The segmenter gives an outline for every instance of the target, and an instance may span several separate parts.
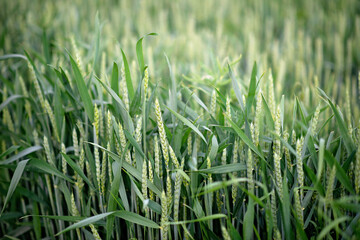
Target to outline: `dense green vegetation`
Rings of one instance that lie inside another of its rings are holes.
[[[360,235],[360,132],[359,128],[360,76],[360,3],[354,0],[340,1],[259,1],[164,1],[39,1],[0,1],[0,78],[1,100],[0,111],[0,237],[7,239],[309,239],[358,239]]]

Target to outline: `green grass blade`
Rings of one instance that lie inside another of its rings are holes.
[[[201,137],[203,141],[207,144],[207,142],[205,138],[202,133],[198,130],[198,128],[194,125],[187,119],[179,114],[173,110],[166,106],[171,113],[173,114],[186,125],[189,127]]]
[[[3,60],[5,60],[13,58],[18,58],[26,60],[28,59],[23,55],[19,54],[7,54],[5,55],[0,56],[0,61]]]
[[[242,93],[237,81],[229,64],[228,63],[228,68],[230,77],[232,81],[232,86],[234,90],[235,94],[240,105],[242,111],[244,111],[244,104],[242,98]]]
[[[119,94],[119,82],[118,71],[118,67],[116,63],[114,61],[113,66],[111,78],[111,88],[118,96]]]
[[[158,35],[155,33],[149,33],[139,39],[136,44],[136,53],[140,70],[141,74],[143,75],[145,68],[145,66],[143,54],[143,48],[142,43],[143,39],[147,36],[151,36]]]
[[[114,164],[114,169],[113,174],[114,178],[113,183],[112,182],[109,198],[108,202],[109,200],[107,211],[111,212],[115,211],[116,207],[116,201],[115,196],[119,195],[118,194],[119,189],[122,176],[121,173],[121,163],[117,162],[112,163]],[[109,216],[106,222],[106,239],[110,240],[113,232],[114,224],[114,216]]]
[[[0,108],[0,112],[10,103],[15,100],[20,98],[24,98],[24,96],[22,95],[13,95],[9,97],[2,103],[1,102]]]
[[[206,216],[204,217],[191,220],[181,221],[173,222],[169,222],[166,224],[173,225],[178,225],[191,223],[200,222],[211,220],[223,218],[224,218],[228,217],[224,214],[214,214],[212,215]]]
[[[7,156],[8,155],[12,153],[18,149],[19,148],[21,147],[19,146],[12,146],[7,149],[7,150],[0,154],[0,159]]]
[[[46,162],[46,161],[38,159],[32,159],[28,165],[29,166],[37,168],[47,173],[47,174],[51,174],[66,180],[67,181],[71,183],[74,183],[74,181],[55,168],[55,167]]]
[[[250,114],[252,105],[255,98],[256,88],[256,82],[257,66],[255,61],[252,71],[251,78],[249,87],[248,94],[246,102],[246,115]]]
[[[34,152],[41,150],[43,148],[40,146],[33,146],[28,148],[24,150],[23,150],[17,154],[7,159],[0,162],[0,165],[4,165],[9,164],[17,160]]]
[[[347,216],[343,216],[336,219],[327,225],[327,226],[323,228],[319,235],[317,236],[317,240],[323,239],[330,231],[332,229],[336,227],[341,223],[346,221],[350,219],[351,218]]]
[[[84,105],[84,108],[91,122],[95,121],[94,120],[94,109],[93,105],[92,100],[88,91],[88,89],[83,78],[79,69],[76,62],[74,60],[70,54],[69,55],[69,56],[74,75],[74,77],[80,96],[82,101]]]
[[[93,216],[82,220],[74,224],[59,232],[54,236],[58,236],[62,234],[71,230],[72,230],[86,226],[87,226],[90,224],[92,224],[104,218],[109,216],[110,215],[114,214],[114,212],[106,212],[108,213],[104,213]]]
[[[14,192],[16,188],[16,187],[20,180],[23,172],[27,163],[30,160],[24,160],[19,162],[12,177],[8,190],[7,194],[4,201],[3,207],[1,211],[0,216],[1,216],[4,211],[7,204]]]
[[[247,206],[247,210],[245,214],[244,219],[243,229],[244,239],[247,240],[253,239],[253,229],[255,212],[254,207],[254,203],[252,198],[250,198]]]
[[[114,213],[114,216],[121,218],[129,222],[144,226],[147,227],[157,229],[161,227],[155,222],[138,214],[132,212],[124,211],[118,211]]]
[[[244,143],[256,153],[261,159],[265,160],[263,156],[259,150],[257,149],[253,143],[248,137],[231,119],[227,117],[227,119],[240,138],[244,141]]]
[[[246,165],[242,163],[234,163],[232,164],[222,165],[209,168],[210,169],[205,168],[205,169],[198,170],[198,172],[215,174],[219,174],[230,173],[239,171],[246,170]]]
[[[345,146],[349,154],[353,152],[355,149],[355,145],[353,141],[348,132],[348,130],[345,125],[345,123],[340,114],[338,110],[334,105],[330,99],[328,99],[328,102],[335,116],[336,122],[339,129],[341,135],[344,141]]]
[[[130,102],[133,100],[134,96],[134,90],[131,77],[130,70],[126,56],[123,50],[121,49],[123,61],[125,74],[125,78],[128,91]]]

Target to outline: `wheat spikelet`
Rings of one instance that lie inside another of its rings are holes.
[[[160,228],[161,232],[161,239],[163,240],[167,240],[168,238],[168,224],[167,226],[168,218],[168,201],[165,193],[163,190],[161,198],[161,224]]]
[[[210,114],[214,117],[215,117],[216,111],[216,92],[214,89],[211,96],[210,110]]]
[[[172,161],[175,166],[175,168],[179,169],[178,168],[180,167],[180,165],[178,161],[174,151],[171,146],[172,145],[168,145],[171,159],[172,159]]]
[[[303,212],[302,208],[299,194],[299,190],[297,188],[294,192],[295,206],[296,213],[297,217],[302,229],[303,229],[304,225],[303,218]]]
[[[145,100],[147,100],[148,90],[148,83],[149,79],[148,68],[146,68],[144,74],[143,83],[144,81],[144,96]]]
[[[298,181],[297,179],[300,189],[300,194],[301,200],[303,197],[303,191],[302,187],[304,186],[304,173],[303,168],[302,153],[304,142],[304,138],[302,137],[297,141],[296,146],[296,154],[297,152],[296,161],[296,166],[298,177]]]
[[[275,134],[276,134],[273,147],[273,151],[274,155],[273,154],[274,162],[275,180],[280,199],[282,199],[282,182],[281,167],[280,162],[281,158],[280,153],[280,140],[278,139],[280,136],[281,135],[280,130],[280,109],[278,106],[275,121]]]
[[[120,84],[121,90],[122,88],[123,98],[124,104],[127,111],[129,111],[130,107],[129,106],[129,100],[128,91],[126,83],[125,71],[124,64],[121,69],[121,76],[122,80]]]
[[[235,140],[233,150],[233,162],[235,165],[238,161],[238,142],[239,141]],[[236,184],[233,184],[232,187],[232,194],[233,206],[235,206],[237,196],[237,192],[238,188]],[[237,178],[237,172],[233,172],[234,179],[235,178]]]
[[[67,173],[67,163],[64,156],[62,156],[62,171],[65,176]],[[66,153],[65,145],[62,143],[61,144],[61,153],[64,154]]]
[[[101,238],[98,232],[93,224],[89,224],[90,227],[94,238],[96,240],[101,240]]]
[[[45,111],[46,111],[44,98],[42,92],[41,88],[39,83],[34,69],[32,65],[28,61],[28,67],[30,71],[31,80],[33,81],[35,89],[37,96],[39,99],[41,106],[44,112]]]
[[[57,128],[54,114],[52,110],[48,101],[46,99],[45,102],[45,108],[48,115],[51,123],[53,127],[53,131],[58,142],[60,142],[60,138],[59,137]]]
[[[247,172],[247,177],[249,181],[248,184],[248,191],[252,193],[253,193],[254,188],[253,175],[253,166],[252,153],[250,147],[248,150],[248,157],[246,162]]]
[[[73,130],[72,137],[73,141],[74,153],[75,156],[79,156],[79,146],[78,139],[75,127]]]
[[[165,164],[167,171],[169,168],[169,160],[168,147],[168,143],[165,130],[164,128],[164,124],[162,118],[160,105],[158,99],[155,99],[155,112],[157,120],[158,130],[159,131],[161,147],[163,152],[163,156],[165,160]]]
[[[222,234],[224,240],[231,240],[230,236],[228,232],[224,226],[222,224],[221,228]]]
[[[154,181],[154,175],[152,165],[150,161],[148,161],[148,166],[149,176],[149,180],[152,184]],[[154,200],[154,193],[153,191],[149,189],[149,196],[150,200]]]

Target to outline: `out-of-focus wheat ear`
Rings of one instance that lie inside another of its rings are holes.
[[[55,136],[57,141],[60,142],[60,137],[59,139],[58,131],[56,123],[54,114],[48,101],[46,99],[45,101],[45,108],[50,120],[51,124],[53,128],[53,132]]]
[[[168,213],[170,216],[171,212],[171,208],[170,208],[173,198],[172,189],[172,185],[170,176],[170,172],[169,171],[167,172],[166,191],[168,203]]]
[[[74,195],[75,194],[71,193],[71,212],[72,216],[80,216],[80,214],[77,208],[75,201]],[[79,239],[81,239],[81,235],[80,230],[78,227],[76,230],[78,238]]]
[[[222,225],[221,224],[221,228],[223,239],[226,240],[231,240],[230,236],[228,232],[224,226]]]
[[[316,109],[312,120],[311,127],[311,132],[314,136],[315,135],[317,126],[318,125],[318,121],[321,108],[320,104],[319,104]]]
[[[281,234],[278,228],[276,226],[274,233],[274,239],[277,240],[282,240]]]
[[[54,157],[52,151],[51,151],[48,139],[45,135],[43,141],[43,142],[46,155],[49,165],[50,164],[54,166],[56,166]]]
[[[248,191],[251,193],[253,193],[254,189],[253,172],[254,167],[253,162],[251,149],[249,147],[248,152],[248,157],[246,162],[247,170],[247,177],[249,181],[248,184]]]
[[[233,164],[239,163],[238,162],[238,142],[239,141],[235,140],[233,150]],[[233,184],[232,187],[232,196],[233,206],[235,206],[237,198],[237,194],[238,188],[237,184]],[[237,172],[233,172],[233,174],[234,178],[237,178]]]
[[[298,179],[297,177],[298,184],[300,188],[300,194],[301,200],[303,197],[303,189],[302,189],[304,185],[304,173],[303,168],[302,153],[304,142],[304,138],[302,137],[297,141],[296,146],[296,154],[297,152],[296,161],[296,165],[297,173]]]
[[[180,196],[181,191],[182,177],[180,171],[176,172],[175,182],[174,191],[174,220],[175,222],[178,221],[179,212]],[[182,170],[184,163],[184,158],[182,159],[181,170]]]
[[[277,210],[276,199],[275,190],[273,189],[270,194],[271,198],[271,208],[272,216],[273,226],[277,228]]]
[[[81,148],[79,160],[79,166],[82,171],[84,169],[85,159],[85,153],[84,148]],[[77,181],[76,183],[77,187],[78,185],[79,193],[81,193],[84,185],[83,180],[84,179],[77,174],[76,176],[77,178],[76,177]]]
[[[126,83],[125,72],[124,64],[123,63],[121,70],[121,79],[120,86],[122,90],[124,104],[127,111],[129,111],[130,108],[129,103],[129,98],[128,91]]]
[[[142,117],[140,116],[138,117],[137,118],[137,122],[135,132],[135,141],[140,145],[141,145],[142,135],[141,131],[142,127]],[[133,159],[132,163],[135,168],[136,166],[136,160],[135,153],[135,149],[132,151],[134,151],[132,157],[133,155]]]
[[[220,191],[217,191],[216,194],[216,202],[219,214],[220,213],[222,212],[222,207],[223,203],[221,199]]]
[[[215,119],[216,113],[216,91],[214,90],[213,89],[211,97],[210,109],[210,113]]]
[[[226,113],[225,113],[228,118],[231,119],[231,101],[229,96],[227,94],[226,103]],[[229,126],[229,124],[227,120],[225,122],[225,126]]]
[[[94,110],[94,117],[95,115],[93,126],[94,124],[95,129],[96,141],[96,143],[99,143],[99,135],[100,121],[99,123],[100,119],[100,115],[99,110],[96,104],[95,103]]]
[[[226,163],[227,155],[227,151],[225,147],[222,152],[221,163],[222,165],[226,165],[227,161]],[[226,174],[222,174],[222,180],[225,181],[226,181]]]
[[[146,101],[147,99],[148,91],[148,87],[149,77],[148,68],[146,68],[144,74],[143,82],[144,84],[144,97]]]
[[[154,176],[153,169],[152,165],[150,161],[148,161],[148,166],[149,176],[149,180],[152,184],[154,181]],[[149,189],[149,196],[150,200],[154,200],[154,193],[153,191]]]
[[[96,240],[101,240],[101,238],[98,232],[93,224],[89,224],[90,227],[94,238]]]
[[[161,181],[162,179],[162,174],[160,172],[160,153],[158,140],[157,135],[155,135],[154,140],[154,157],[155,169],[155,173],[160,179]]]
[[[292,172],[292,166],[291,157],[289,149],[285,146],[283,146],[284,152],[285,152],[285,156],[287,161],[287,166],[290,172]],[[283,135],[284,141],[287,142],[288,142],[289,138],[289,134],[287,130],[284,130]]]
[[[107,158],[108,167],[108,171],[109,185],[111,186],[113,181],[113,177],[112,164],[110,154],[108,154],[108,160]],[[108,149],[106,150],[111,151],[111,147],[109,143],[108,144]]]
[[[123,151],[125,150],[126,146],[126,139],[124,131],[122,126],[120,122],[119,122],[118,126],[119,130],[119,134],[121,146]],[[131,161],[130,150],[128,149],[125,155],[125,161],[130,164],[131,164]]]
[[[23,76],[19,76],[19,79],[23,94],[25,97],[29,97],[29,95],[24,81],[22,77]],[[27,100],[25,103],[25,110],[28,115],[29,119],[32,119],[32,114],[30,102]]]
[[[44,112],[46,111],[44,98],[43,95],[40,85],[36,76],[35,70],[34,69],[30,62],[28,62],[28,66],[30,73],[30,77],[34,84],[35,89],[36,93],[41,105],[42,109]]]
[[[275,180],[280,199],[282,199],[283,194],[282,189],[282,184],[281,165],[280,161],[281,159],[280,147],[281,149],[279,137],[281,136],[280,127],[281,127],[280,118],[280,107],[278,107],[277,110],[275,120],[275,138],[273,148],[274,167],[275,175]]]
[[[100,138],[103,138],[104,136],[104,118],[102,108],[100,105],[98,110],[99,114],[99,132],[100,136],[98,140],[100,143]]]
[[[147,161],[145,160],[143,161],[142,172],[142,193],[144,200],[147,200],[148,198],[148,191],[147,182],[148,178],[147,169]],[[145,215],[148,219],[149,217],[149,209],[147,205],[144,209],[145,211]]]
[[[73,36],[69,39],[71,39],[71,43],[73,50],[75,54],[76,64],[77,64],[82,76],[85,76],[85,72],[84,65],[82,61],[82,58],[79,50],[76,44],[75,39]]]
[[[333,199],[334,184],[336,175],[336,167],[334,164],[333,167],[332,166],[331,171],[327,180],[327,185],[326,194],[325,196],[326,202],[330,203]]]
[[[103,153],[103,157],[101,165],[101,173],[100,177],[101,183],[101,193],[104,197],[105,194],[106,180],[106,173],[107,165],[108,156],[107,158],[107,153],[106,151],[102,151]],[[107,149],[110,149],[110,144],[108,141],[107,145]]]
[[[106,137],[107,141],[109,142],[111,141],[112,133],[112,127],[111,114],[110,110],[107,110],[106,121],[107,136]]]
[[[73,141],[74,153],[75,156],[79,156],[79,146],[78,139],[75,127],[73,130],[72,137]]]
[[[292,130],[291,143],[292,144],[296,144],[296,133],[294,129]]]
[[[63,155],[62,158],[62,171],[65,176],[67,173],[67,163]],[[61,153],[65,154],[66,153],[66,149],[64,143],[61,143]]]
[[[74,195],[75,194],[71,193],[71,210],[72,216],[79,216],[80,214],[77,208],[75,201]]]
[[[298,189],[294,190],[294,193],[295,207],[297,217],[302,229],[304,228],[303,213],[303,212],[302,208],[299,194],[299,190]],[[300,236],[298,232],[297,233],[298,239],[300,239]]]
[[[208,156],[206,160],[207,160],[207,169],[210,169],[211,167],[211,160]],[[212,181],[212,174],[210,173],[208,173],[208,177],[209,185]]]
[[[192,141],[192,137],[191,133],[190,133],[187,140],[187,147],[188,155],[191,156],[192,156],[192,146],[193,142]]]
[[[32,133],[33,134],[34,142],[36,146],[40,146],[40,142],[37,130],[35,128]]]
[[[161,201],[161,222],[160,226],[161,234],[161,239],[163,240],[167,240],[168,238],[168,223],[167,225],[168,219],[168,202],[167,197],[165,193],[165,191],[162,192]]]

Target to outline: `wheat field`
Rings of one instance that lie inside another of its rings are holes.
[[[360,239],[360,3],[356,0],[333,1],[245,0],[206,1],[94,0],[35,1],[0,0],[0,93],[2,98],[0,106],[0,239],[307,239]]]

